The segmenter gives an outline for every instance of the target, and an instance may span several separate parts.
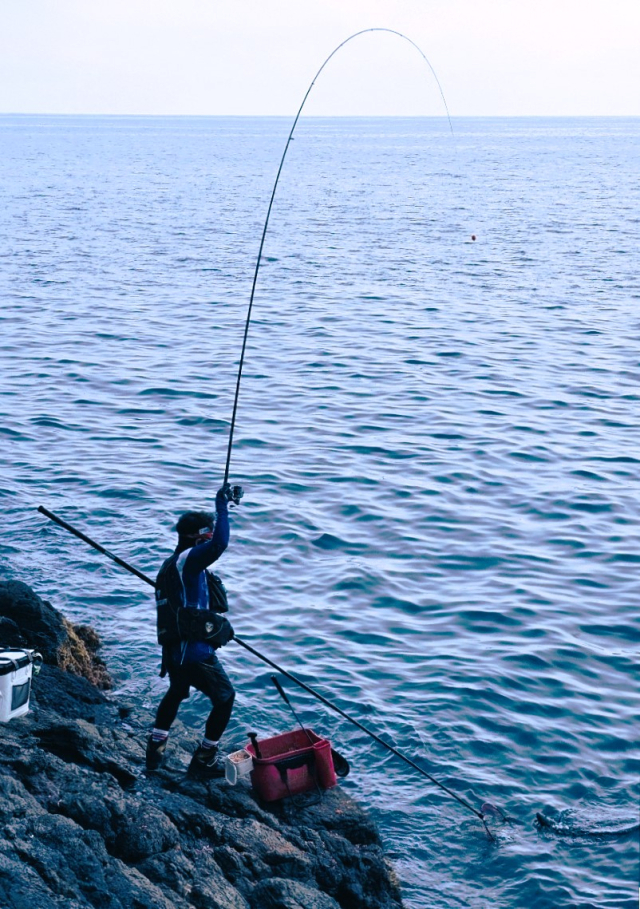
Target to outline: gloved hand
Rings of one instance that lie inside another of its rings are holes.
[[[244,495],[244,491],[242,487],[238,485],[231,486],[228,482],[219,491],[218,495],[222,494],[226,502],[232,502],[237,505],[239,505],[241,500]]]

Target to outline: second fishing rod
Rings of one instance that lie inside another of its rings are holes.
[[[352,724],[419,773],[443,792],[451,797],[468,810],[482,823],[488,836],[492,841],[496,838],[487,825],[484,811],[475,808],[469,801],[443,784],[410,758],[384,740],[379,735],[292,673],[278,664],[236,635],[233,640],[237,644],[277,671]],[[43,506],[39,506],[38,511],[57,525],[110,559],[124,569],[155,589],[156,584],[150,577],[114,554],[108,549]]]

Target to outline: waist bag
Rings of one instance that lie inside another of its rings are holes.
[[[234,635],[233,629],[229,621],[223,616],[210,610],[203,610],[191,608],[179,607],[176,619],[181,641],[196,642],[205,642],[216,648],[224,646],[232,640]]]

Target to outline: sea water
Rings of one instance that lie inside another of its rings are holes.
[[[634,119],[455,119],[453,137],[445,119],[308,119],[300,122],[278,189],[258,281],[231,461],[231,480],[247,490],[232,518],[232,544],[217,565],[230,594],[232,621],[239,635],[363,722],[478,809],[487,799],[512,817],[490,842],[474,815],[312,697],[283,680],[304,723],[331,738],[353,765],[344,787],[373,813],[411,909],[635,907],[638,882],[638,717],[640,404],[640,120]],[[25,580],[73,619],[97,627],[118,686],[155,706],[167,683],[159,679],[153,600],[148,587],[37,514],[43,504],[152,577],[172,546],[174,520],[185,509],[210,506],[223,475],[235,378],[260,232],[290,119],[0,117],[1,552],[4,576]],[[269,679],[271,669],[234,644],[222,656],[239,694],[225,743],[229,751],[243,746],[248,727],[265,736],[295,727]],[[564,820],[581,819],[574,837],[535,827],[537,810]],[[207,707],[196,696],[180,715],[199,733]]]

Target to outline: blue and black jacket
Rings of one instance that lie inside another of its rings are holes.
[[[208,587],[205,569],[216,561],[227,548],[229,541],[229,522],[227,502],[224,494],[219,492],[216,498],[216,521],[212,539],[185,549],[178,547],[167,563],[174,561],[182,584],[183,592],[183,604],[186,608],[201,609],[205,610],[210,608]],[[216,652],[212,646],[203,642],[183,642],[163,647],[163,663],[169,668],[185,664],[203,662]]]

